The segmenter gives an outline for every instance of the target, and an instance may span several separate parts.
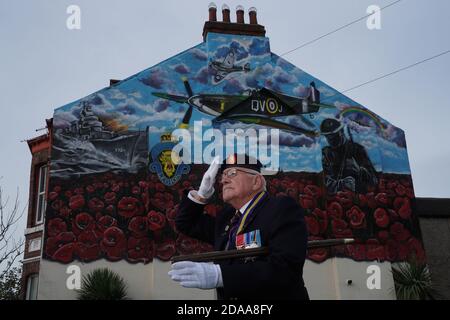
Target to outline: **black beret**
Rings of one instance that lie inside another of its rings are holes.
[[[253,157],[251,157],[246,154],[241,154],[233,153],[228,156],[223,162],[220,169],[221,172],[229,168],[236,167],[245,168],[253,170],[261,173],[261,168],[263,167],[260,161]]]

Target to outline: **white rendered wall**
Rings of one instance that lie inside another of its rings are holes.
[[[159,300],[172,299],[177,300],[216,299],[215,290],[204,290],[183,288],[169,278],[167,273],[170,269],[170,263],[157,260],[146,265],[140,264],[131,264],[124,261],[112,262],[101,260],[86,264],[76,262],[66,265],[41,259],[39,283],[38,299],[43,300],[64,299],[76,299],[76,291],[67,289],[66,282],[70,275],[66,273],[67,267],[71,265],[79,266],[83,275],[88,273],[94,269],[106,267],[122,276],[128,285],[128,294],[130,299]],[[304,269],[304,278],[311,299],[333,300],[348,299],[395,299],[394,286],[391,270],[391,264],[387,262],[380,263],[374,262],[357,262],[344,258],[333,258],[319,264],[307,260]],[[367,268],[370,264],[380,266],[380,289],[374,289],[370,290],[367,286],[367,279],[372,275],[367,273]],[[352,279],[352,285],[347,284],[348,279]]]

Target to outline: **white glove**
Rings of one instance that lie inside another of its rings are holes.
[[[211,289],[219,287],[223,287],[223,283],[221,271],[220,266],[216,264],[204,263],[199,263],[188,261],[175,262],[177,263],[172,264],[172,270],[168,273],[172,280],[180,282],[181,286],[188,288]]]
[[[219,160],[219,156],[216,156],[211,163],[208,169],[203,176],[201,184],[197,193],[201,197],[205,199],[209,199],[214,193],[214,185],[216,176],[219,169],[221,165]]]

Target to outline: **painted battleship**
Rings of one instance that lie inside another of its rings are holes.
[[[94,112],[91,105],[86,102],[82,102],[78,120],[72,121],[69,126],[59,131],[55,135],[55,140],[53,152],[60,155],[55,159],[60,159],[55,164],[53,173],[65,176],[72,173],[91,173],[102,172],[112,170],[122,170],[135,172],[146,165],[148,153],[148,129],[136,131],[114,131],[104,124]]]

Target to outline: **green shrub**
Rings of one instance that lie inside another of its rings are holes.
[[[83,277],[81,287],[78,291],[78,300],[127,300],[127,286],[123,279],[116,273],[106,268],[97,269]]]

